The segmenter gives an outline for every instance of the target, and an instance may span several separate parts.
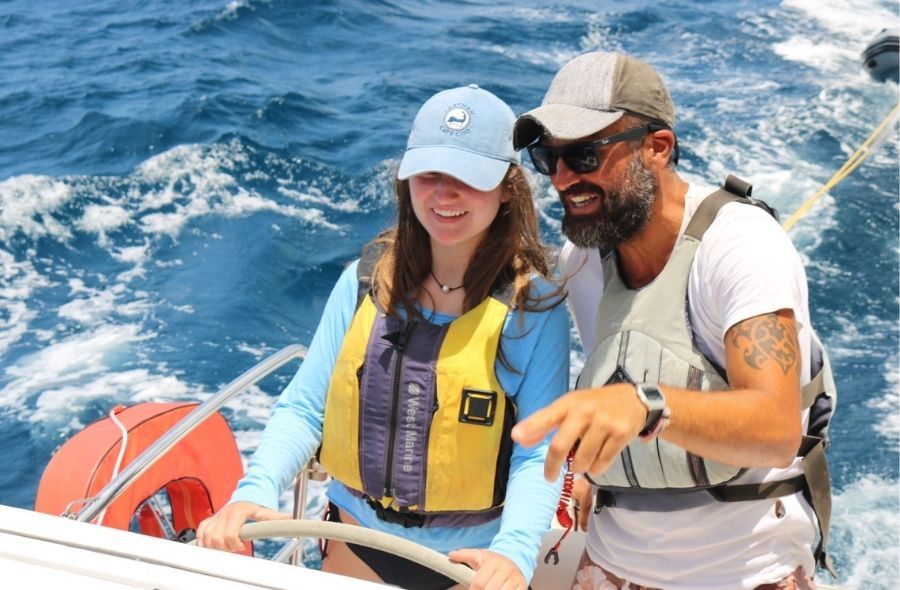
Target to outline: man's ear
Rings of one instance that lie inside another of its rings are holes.
[[[650,157],[651,167],[655,162],[660,162],[663,168],[667,166],[671,157],[672,152],[675,148],[676,140],[674,133],[668,129],[662,129],[649,134],[649,141]]]

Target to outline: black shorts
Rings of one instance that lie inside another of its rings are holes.
[[[347,547],[370,568],[387,584],[400,586],[409,590],[446,590],[456,585],[455,581],[420,564],[386,552],[356,544],[346,543]],[[334,503],[329,503],[327,520],[340,523],[339,509]]]

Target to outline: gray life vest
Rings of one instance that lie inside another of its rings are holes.
[[[638,290],[628,289],[620,276],[613,252],[601,253],[605,285],[597,317],[595,350],[588,357],[578,380],[578,389],[623,382],[634,383],[646,382],[704,391],[728,389],[727,374],[695,347],[689,322],[687,288],[690,271],[700,241],[723,205],[736,201],[761,207],[774,216],[774,211],[763,203],[750,197],[752,186],[730,175],[724,187],[703,200],[677,243],[663,271],[652,283]],[[776,498],[802,491],[818,516],[822,538],[816,551],[817,562],[834,574],[826,549],[831,506],[830,479],[825,454],[828,426],[837,396],[828,358],[817,337],[813,334],[811,368],[812,380],[802,388],[803,409],[810,409],[809,426],[796,455],[802,458],[803,475],[777,482],[735,485],[731,483],[747,469],[707,460],[659,437],[647,444],[636,440],[622,451],[610,468],[601,475],[587,478],[597,487],[597,511],[603,506],[615,506],[632,510],[663,512],[695,507],[721,501],[743,501]]]

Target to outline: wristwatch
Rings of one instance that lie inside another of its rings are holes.
[[[647,409],[647,416],[643,429],[639,432],[639,436],[645,437],[655,430],[660,421],[664,418],[664,412],[666,407],[665,398],[662,393],[656,385],[648,383],[638,383],[636,386],[636,394],[640,401]]]

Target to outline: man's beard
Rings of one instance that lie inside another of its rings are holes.
[[[565,191],[560,195],[594,193],[601,200],[600,209],[590,216],[578,216],[566,210],[562,223],[562,229],[567,238],[577,246],[584,248],[597,248],[604,252],[609,251],[618,245],[633,239],[646,225],[650,217],[650,212],[658,190],[658,183],[639,155],[635,154],[618,187],[607,192],[593,183],[581,182]]]

